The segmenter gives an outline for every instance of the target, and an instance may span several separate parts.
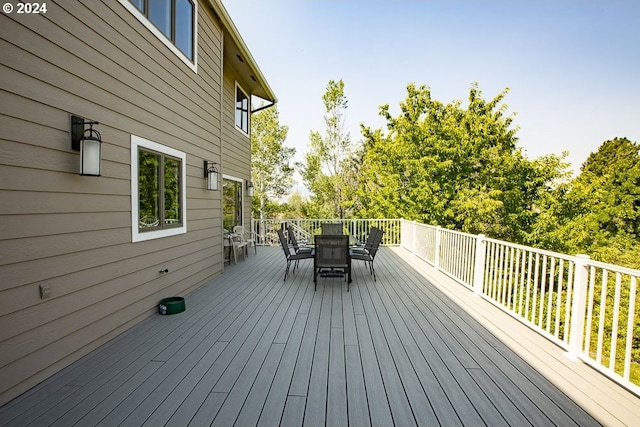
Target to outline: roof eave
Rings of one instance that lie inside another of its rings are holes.
[[[227,31],[233,42],[249,67],[253,71],[253,75],[262,89],[261,93],[254,93],[259,97],[271,102],[276,103],[277,99],[274,93],[257,64],[224,6],[220,0],[208,0],[210,4],[218,14],[222,25]]]

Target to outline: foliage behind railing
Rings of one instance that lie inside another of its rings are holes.
[[[500,307],[563,347],[572,355],[580,358],[636,393],[640,393],[640,301],[637,297],[637,285],[640,271],[594,261],[583,255],[571,256],[432,226],[402,220],[401,245],[454,279]]]
[[[321,234],[321,223],[342,223],[344,233],[352,236],[360,242],[364,242],[368,235],[371,227],[376,227],[381,228],[384,232],[381,244],[389,246],[400,244],[400,224],[401,220],[397,219],[262,219],[252,219],[252,229],[256,234],[258,245],[279,245],[277,230],[281,228],[284,224],[291,224],[296,235],[296,239],[301,242],[310,242],[311,236]]]

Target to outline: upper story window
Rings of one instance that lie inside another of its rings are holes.
[[[195,56],[196,34],[195,30],[196,14],[196,6],[193,0],[119,0],[126,7],[166,44],[184,56],[188,65],[195,67]],[[147,25],[148,21],[153,25]]]
[[[248,97],[238,84],[236,84],[235,123],[236,127],[244,133],[248,135],[249,133],[249,101]]]

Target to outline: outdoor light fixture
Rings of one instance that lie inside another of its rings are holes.
[[[218,171],[215,166],[217,163],[204,160],[204,177],[207,178],[207,190],[218,191]]]
[[[93,129],[93,125],[100,124],[96,121],[86,121],[82,118],[77,116],[71,116],[71,139],[72,149],[80,151],[80,167],[79,174],[86,176],[101,176],[101,136],[99,132]],[[89,129],[85,129],[85,125],[89,125]]]
[[[253,197],[254,195],[254,187],[251,181],[247,181],[246,184],[247,191],[247,195],[250,197]]]

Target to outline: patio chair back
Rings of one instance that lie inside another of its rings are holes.
[[[248,253],[248,246],[254,246],[254,253],[258,254],[257,253],[257,247],[255,238],[252,237],[252,233],[246,230],[244,226],[238,225],[233,227],[233,233],[239,236],[240,241],[245,245],[245,255],[249,254]]]
[[[315,262],[316,268],[347,268],[349,261],[349,236],[345,235],[321,235],[315,237]]]
[[[290,267],[292,261],[295,261],[293,270],[294,272],[300,260],[309,259],[314,257],[313,251],[303,251],[296,253],[292,254],[289,248],[289,246],[285,238],[283,229],[278,229],[277,233],[282,247],[286,258],[286,267],[285,271],[284,280],[286,281]]]
[[[300,251],[300,246],[298,242],[293,228],[291,224],[287,223],[287,230],[288,236],[292,246],[293,246],[294,250],[296,253]],[[306,250],[312,250],[309,248],[302,248]]]
[[[348,283],[351,281],[351,264],[349,250],[349,235],[320,235],[315,237],[314,276],[314,290],[316,289],[317,283],[317,276],[324,270],[342,270],[344,276]],[[348,284],[347,290],[350,289]]]
[[[364,244],[364,249],[370,249],[373,245],[375,239],[377,235],[377,231],[381,230],[380,229],[375,227],[371,227],[369,231],[369,233],[366,240]]]
[[[363,261],[367,264],[375,282],[377,280],[376,277],[374,265],[374,260],[383,236],[383,230],[373,227],[370,230],[369,236],[371,239],[371,244],[365,246],[364,250],[354,250],[354,251],[351,257],[352,260],[358,260]],[[369,241],[369,238],[366,240]]]
[[[282,229],[278,229],[277,231],[278,237],[286,258],[289,260],[291,256],[291,252],[288,245]]]
[[[321,226],[322,231],[322,235],[340,235],[344,234],[343,231],[343,227],[342,223],[322,223]]]
[[[366,247],[372,260],[374,259],[377,252],[382,239],[384,233],[382,229],[376,228],[372,228],[369,235],[374,234],[370,247]]]

